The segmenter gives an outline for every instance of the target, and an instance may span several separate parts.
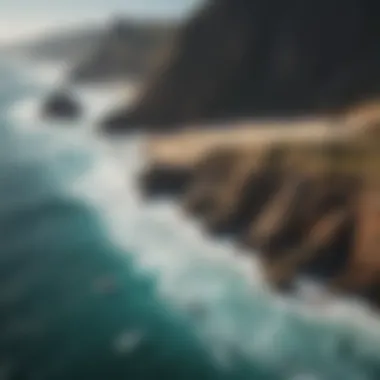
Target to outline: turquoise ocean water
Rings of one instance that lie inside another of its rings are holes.
[[[124,145],[122,158],[117,148],[98,139],[91,130],[91,120],[83,120],[66,127],[16,115],[27,99],[37,99],[50,88],[39,76],[21,65],[2,61],[0,68],[0,379],[30,380],[89,379],[226,379],[283,380],[380,380],[380,324],[365,306],[350,301],[336,300],[320,294],[286,302],[271,295],[260,280],[260,273],[250,260],[237,255],[232,246],[206,240],[194,224],[184,221],[174,204],[164,203],[147,205],[140,200],[134,184],[134,175],[143,161],[140,151],[141,139],[131,140]]]

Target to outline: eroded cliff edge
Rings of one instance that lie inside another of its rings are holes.
[[[340,119],[325,119],[297,122],[279,122],[263,126],[259,124],[236,125],[234,131],[183,131],[166,136],[152,137],[148,143],[149,165],[141,177],[141,186],[147,195],[169,195],[178,197],[185,213],[191,218],[198,218],[207,232],[217,236],[228,235],[239,245],[252,252],[260,252],[260,259],[269,282],[277,289],[289,288],[294,280],[300,275],[312,277],[324,282],[328,287],[337,291],[366,297],[376,304],[380,305],[380,262],[378,258],[380,231],[380,118],[375,106],[361,108]]]

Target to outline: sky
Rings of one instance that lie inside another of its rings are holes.
[[[23,40],[45,33],[57,28],[74,26],[86,22],[91,23],[108,19],[114,15],[119,15],[123,14],[135,17],[175,17],[175,18],[184,16],[189,12],[203,0],[0,0],[0,43],[11,43],[16,41]]]

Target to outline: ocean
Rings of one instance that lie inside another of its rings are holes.
[[[378,317],[365,305],[353,300],[336,299],[317,287],[303,282],[297,297],[285,299],[271,293],[262,278],[259,266],[252,257],[239,252],[229,241],[213,241],[203,234],[196,222],[185,219],[177,205],[169,201],[147,203],[140,198],[135,178],[144,163],[143,148],[145,136],[138,136],[122,141],[108,141],[96,134],[96,120],[114,104],[128,96],[124,88],[73,88],[87,109],[81,121],[63,123],[40,120],[38,113],[40,102],[62,81],[63,69],[14,60],[2,60],[0,64],[0,335],[0,379],[38,380],[81,379],[195,379],[308,380],[380,380],[380,325]]]

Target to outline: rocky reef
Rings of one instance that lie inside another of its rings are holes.
[[[380,25],[378,21],[380,6],[376,0],[349,0],[343,3],[337,0],[292,1],[273,0],[210,0],[179,29],[170,53],[145,85],[132,105],[107,117],[103,124],[103,129],[108,132],[120,133],[133,130],[172,130],[190,124],[198,126],[223,120],[235,120],[241,118],[309,116],[338,113],[364,99],[375,97],[380,91],[378,40],[380,36]]]
[[[151,137],[148,147],[150,154],[149,166],[141,179],[141,188],[149,188],[147,195],[155,195],[155,187],[161,196],[165,191],[163,184],[171,183],[166,188],[166,194],[180,198],[184,212],[191,217],[200,219],[206,231],[216,236],[230,236],[240,246],[251,252],[259,252],[260,261],[270,283],[277,289],[288,289],[299,275],[305,275],[324,282],[328,287],[337,291],[366,297],[380,305],[380,261],[378,257],[380,230],[380,148],[379,108],[375,103],[362,106],[339,119],[302,121],[292,123],[278,122],[268,126],[252,123],[249,129],[241,125],[229,130],[216,132],[179,132],[166,136]],[[237,137],[231,138],[232,129]]]

